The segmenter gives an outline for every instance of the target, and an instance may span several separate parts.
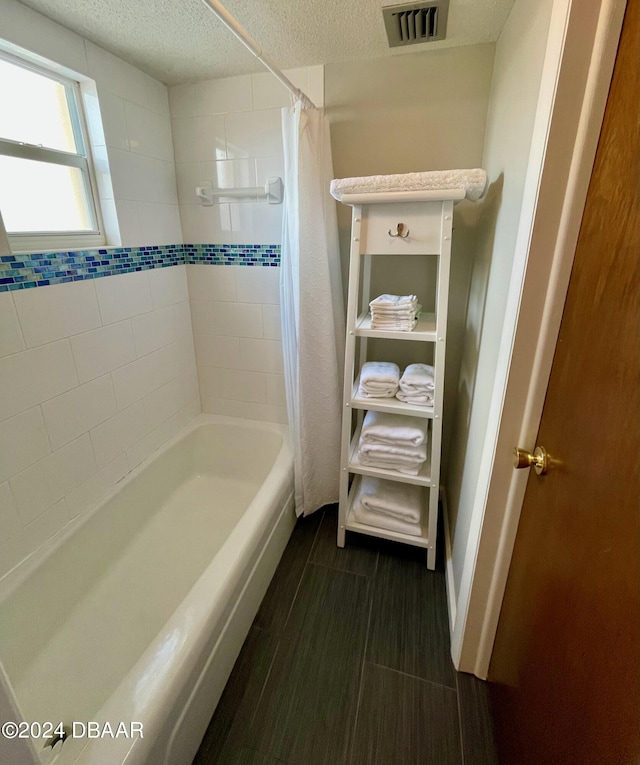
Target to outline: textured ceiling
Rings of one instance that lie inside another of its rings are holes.
[[[450,0],[447,40],[392,50],[388,47],[381,10],[382,5],[397,4],[397,0],[226,0],[225,6],[257,41],[268,56],[282,68],[380,57],[432,49],[495,41],[500,33],[514,0]],[[175,83],[221,77],[260,71],[260,65],[216,18],[201,0],[31,0],[22,0],[25,4],[123,58],[164,82]]]

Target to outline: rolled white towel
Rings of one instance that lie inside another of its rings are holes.
[[[472,201],[476,201],[481,198],[487,187],[487,175],[485,170],[478,168],[473,169],[460,169],[440,171],[433,171],[348,178],[331,180],[330,192],[334,198],[340,201],[344,193],[360,193],[460,189],[464,189],[466,198]]]
[[[399,381],[399,387],[402,392],[406,394],[429,392],[435,390],[434,373],[434,367],[430,365],[421,363],[413,363],[406,367]]]
[[[400,532],[415,536],[421,536],[420,522],[422,514],[422,493],[419,487],[411,485],[381,480],[367,476],[363,477],[353,504],[353,510],[356,520],[365,524]]]
[[[375,443],[396,446],[421,446],[426,443],[428,423],[425,419],[405,415],[373,411],[369,410],[365,415],[361,431],[360,444],[368,444]]]
[[[363,364],[360,375],[360,383],[358,392],[358,396],[365,398],[389,398],[394,397],[398,389],[400,371],[398,365],[392,362],[386,362],[370,361]]]

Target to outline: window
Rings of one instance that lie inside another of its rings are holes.
[[[54,249],[76,246],[104,244],[87,150],[79,86],[77,82],[0,52],[0,211],[13,250]]]

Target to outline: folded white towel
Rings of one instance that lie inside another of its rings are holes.
[[[396,394],[396,398],[404,403],[419,405],[430,406],[434,406],[434,395],[432,392],[416,393],[405,393],[399,390]]]
[[[416,447],[424,445],[427,440],[427,432],[428,424],[426,420],[422,418],[390,413],[373,411],[366,412],[363,422],[360,439],[360,444],[370,444],[375,443],[396,446],[411,446]]]
[[[334,198],[340,201],[344,193],[363,193],[380,192],[464,189],[466,198],[472,201],[476,201],[481,198],[485,191],[487,184],[487,174],[482,168],[441,171],[435,171],[348,178],[331,180],[330,192]]]
[[[420,488],[412,485],[391,482],[369,477],[363,477],[353,504],[353,512],[357,521],[372,526],[401,532],[414,536],[421,536],[420,522],[422,513],[422,496]]]
[[[420,461],[413,461],[403,458],[396,454],[389,453],[390,447],[377,446],[378,451],[367,453],[360,451],[358,456],[360,462],[363,466],[398,472],[404,475],[417,476],[424,463],[426,454],[425,447],[418,447],[417,449],[422,451],[422,455]],[[370,447],[372,451],[376,447]]]
[[[403,310],[413,308],[417,305],[417,296],[413,295],[399,296],[385,293],[370,301],[369,306],[372,310],[384,310],[388,311]]]
[[[363,364],[360,375],[360,383],[358,392],[358,396],[364,398],[390,398],[394,397],[398,389],[400,371],[398,365],[392,362],[386,362],[370,361]]]
[[[399,387],[405,394],[429,392],[435,390],[434,375],[434,367],[430,365],[419,363],[407,365],[399,381]]]
[[[413,524],[372,511],[359,504],[353,506],[353,514],[357,522],[376,528],[403,533],[412,536],[421,536],[422,532],[420,524]]]

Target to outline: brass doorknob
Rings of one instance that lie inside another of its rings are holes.
[[[518,469],[527,468],[533,466],[537,475],[543,475],[547,473],[549,462],[548,454],[545,447],[537,446],[532,454],[523,448],[514,447],[513,460],[514,468]]]

